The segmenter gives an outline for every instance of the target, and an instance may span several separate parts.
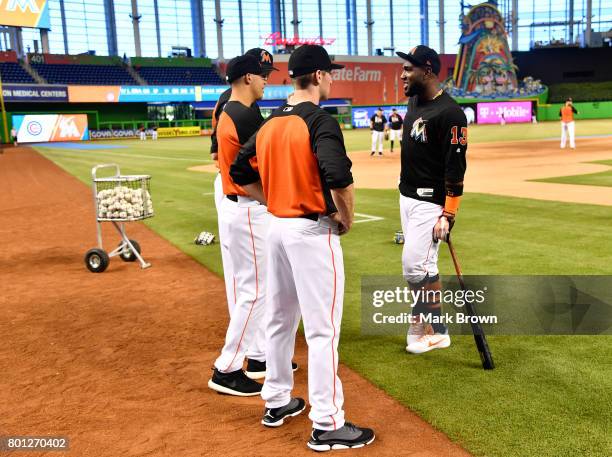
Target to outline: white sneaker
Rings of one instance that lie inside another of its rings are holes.
[[[448,334],[425,334],[414,343],[410,344],[406,347],[407,352],[415,354],[420,354],[435,349],[445,348],[449,347],[451,343],[450,338]]]
[[[430,324],[425,324],[421,322],[417,322],[409,325],[407,337],[407,344],[408,346],[415,343],[422,337],[428,334],[433,334],[433,330]]]

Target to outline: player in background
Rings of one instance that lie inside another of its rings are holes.
[[[405,240],[402,257],[403,274],[412,290],[422,290],[421,298],[413,307],[411,323],[408,332],[406,350],[411,353],[419,353],[450,346],[450,339],[446,326],[440,322],[441,310],[440,293],[436,294],[441,288],[437,262],[440,243],[446,240],[454,223],[463,189],[463,183],[466,166],[467,134],[467,122],[465,114],[454,100],[440,88],[438,77],[440,66],[439,55],[432,49],[422,45],[414,48],[408,53],[396,52],[405,62],[401,76],[405,94],[409,97],[407,114],[404,119],[404,128],[401,154],[400,199],[400,214]]]
[[[370,128],[372,132],[372,149],[371,156],[374,156],[378,145],[378,152],[381,157],[383,154],[383,149],[384,135],[387,130],[387,120],[383,113],[382,108],[378,108],[375,113],[370,120]]]
[[[560,145],[561,149],[565,149],[568,136],[569,138],[570,148],[574,149],[576,148],[575,141],[575,129],[574,114],[579,114],[573,105],[572,98],[568,98],[566,101],[564,106],[560,109],[559,114],[561,118],[561,125],[562,129],[561,134],[561,143]]]
[[[11,137],[11,138],[15,147],[18,146],[18,133],[17,131],[13,126],[10,133]]]
[[[402,138],[402,134],[403,120],[400,114],[398,113],[396,108],[392,108],[392,113],[389,118],[390,136],[390,152],[393,152],[394,145],[394,141],[397,137],[401,150]]]
[[[152,129],[152,140],[157,140],[158,138],[158,126],[156,125],[154,125]]]
[[[289,57],[288,68],[296,90],[289,104],[285,104],[273,113],[240,152],[231,169],[233,179],[268,208],[273,216],[267,238],[268,273],[266,311],[266,344],[268,371],[262,392],[266,405],[262,424],[269,427],[279,427],[287,418],[301,413],[305,407],[304,399],[291,397],[293,375],[289,366],[294,349],[295,338],[301,315],[308,349],[308,386],[313,430],[307,445],[317,451],[365,446],[375,440],[374,431],[345,422],[343,406],[343,388],[337,374],[338,362],[338,344],[344,297],[344,265],[339,236],[349,231],[353,223],[354,191],[350,160],[346,153],[342,134],[338,122],[319,106],[320,101],[328,98],[332,82],[331,70],[343,67],[333,63],[322,46],[302,45]],[[256,155],[258,170],[253,169],[251,161]]]

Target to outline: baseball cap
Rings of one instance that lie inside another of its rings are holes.
[[[395,53],[401,58],[410,62],[414,65],[420,67],[428,66],[432,68],[432,72],[437,75],[439,74],[441,65],[438,53],[434,50],[424,45],[419,45],[411,49],[409,53],[397,52]]]
[[[262,48],[254,48],[247,51],[244,55],[251,55],[258,59],[261,65],[265,71],[271,71],[275,70],[278,71],[278,68],[273,67],[273,57],[271,53],[266,50]]]
[[[322,46],[316,45],[307,45],[299,46],[291,55],[288,62],[289,76],[293,78],[311,73],[318,70],[327,71],[344,68],[344,65],[336,64],[332,62],[327,52]]]
[[[228,62],[226,73],[226,80],[230,83],[247,74],[253,74],[260,75],[264,73],[264,70],[258,59],[251,55],[244,55],[235,57]]]

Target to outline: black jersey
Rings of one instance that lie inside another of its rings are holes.
[[[399,189],[401,194],[407,197],[443,205],[447,194],[457,196],[456,191],[447,190],[447,186],[463,182],[466,166],[467,134],[467,123],[465,115],[457,103],[444,91],[440,96],[432,100],[418,103],[418,96],[410,97],[408,105],[408,110],[403,122],[403,141],[401,149],[401,175]]]
[[[375,113],[370,119],[372,123],[373,127],[372,127],[374,131],[378,131],[380,132],[384,131],[385,126],[387,122],[387,120],[384,115],[378,116]]]
[[[396,113],[392,113],[389,118],[390,126],[392,130],[399,130],[402,128],[403,122],[402,116]]]
[[[262,125],[258,132],[243,146],[230,170],[231,177],[239,186],[256,182],[261,179],[263,190],[266,197],[268,211],[276,217],[298,217],[311,214],[329,214],[337,211],[329,189],[344,188],[353,183],[351,168],[352,164],[346,153],[343,136],[338,123],[330,114],[311,102],[304,102],[296,105],[285,104],[275,111]],[[251,160],[256,154],[258,170],[253,169]]]
[[[210,151],[212,153],[218,153],[217,129],[217,124],[224,108],[227,103],[231,97],[232,92],[231,87],[223,92],[220,96],[213,110],[212,123],[212,127],[213,131],[211,135],[211,147]],[[260,108],[255,101],[251,106],[255,110],[260,113]]]

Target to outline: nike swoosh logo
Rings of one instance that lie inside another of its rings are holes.
[[[436,342],[432,343],[431,341],[429,342],[428,343],[428,347],[438,346],[437,345],[443,340],[439,340]]]

